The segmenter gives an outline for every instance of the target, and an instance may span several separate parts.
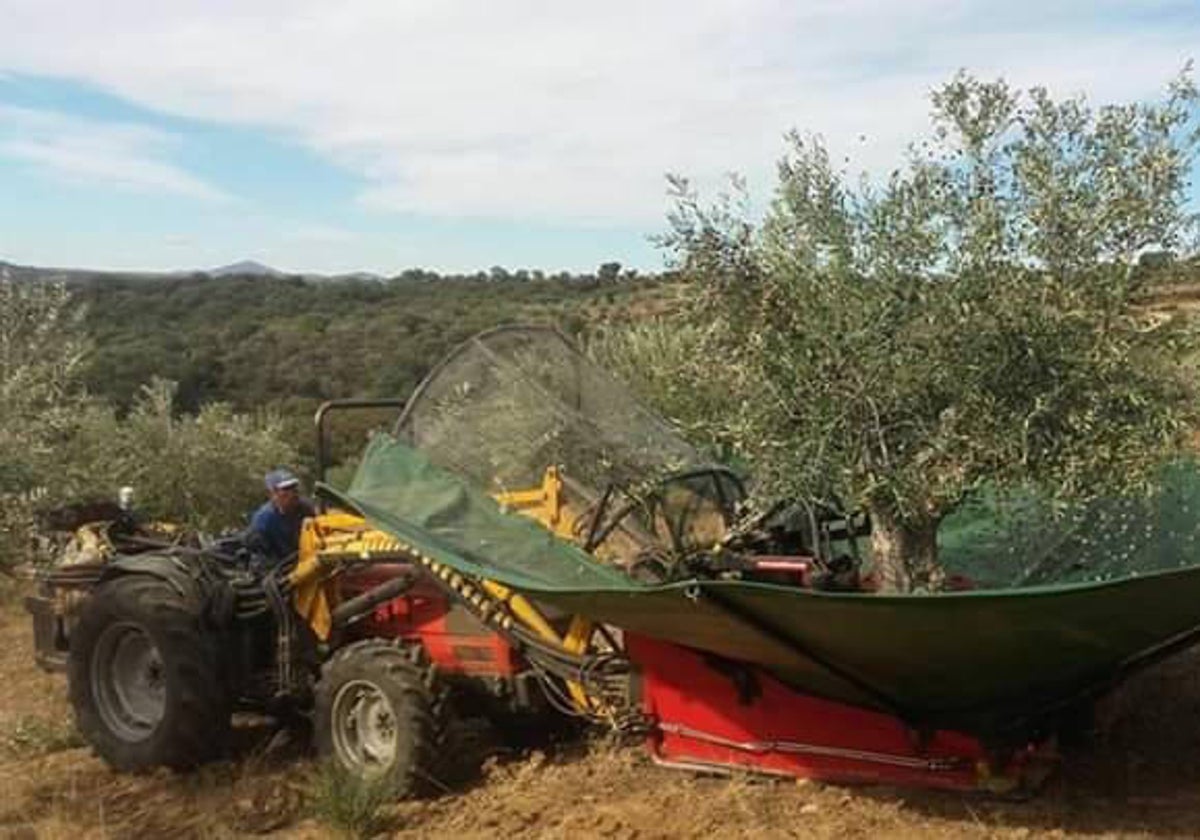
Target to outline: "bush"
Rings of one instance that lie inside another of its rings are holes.
[[[310,806],[314,816],[341,836],[356,838],[373,836],[385,828],[387,822],[380,811],[392,798],[388,785],[380,781],[363,780],[351,775],[332,763],[323,763],[313,778],[310,789]]]
[[[0,757],[11,758],[32,758],[83,746],[84,742],[69,718],[58,720],[49,720],[41,717],[26,715],[13,720],[0,729]]]
[[[0,269],[0,572],[33,558],[36,533],[35,511],[77,501],[113,497],[118,486],[134,486],[140,510],[153,517],[180,521],[201,530],[216,531],[244,525],[247,513],[263,499],[261,476],[276,465],[296,463],[297,449],[283,440],[281,420],[276,416],[239,414],[220,402],[204,406],[194,415],[176,414],[177,384],[159,378],[144,386],[129,415],[120,418],[111,406],[87,394],[78,382],[89,347],[81,326],[81,313],[62,284],[16,280]]]
[[[73,307],[66,289],[59,283],[17,282],[6,269],[0,269],[0,571],[26,559],[33,541],[33,507],[48,494],[44,478],[52,473],[63,441],[69,438],[80,410],[87,398],[75,384],[87,349],[77,310]]]
[[[283,441],[279,417],[235,413],[227,404],[209,403],[193,415],[177,415],[174,411],[176,384],[158,378],[145,387],[129,416],[119,420],[110,407],[96,407],[82,415],[70,445],[63,450],[64,469],[70,473],[69,496],[111,496],[120,485],[134,486],[139,510],[152,517],[181,521],[209,532],[244,526],[247,513],[263,501],[262,476],[267,470],[282,464],[294,464],[297,457],[295,447]]]

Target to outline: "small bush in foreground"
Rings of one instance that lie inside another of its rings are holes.
[[[385,819],[380,810],[394,798],[385,780],[365,781],[349,774],[332,763],[325,763],[320,766],[312,782],[310,806],[314,817],[343,836],[355,838],[369,837],[385,829]]]
[[[69,720],[50,721],[34,716],[22,716],[0,729],[0,756],[26,758],[53,753],[82,746],[82,740]]]

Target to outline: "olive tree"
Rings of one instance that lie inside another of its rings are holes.
[[[250,508],[262,500],[261,476],[268,468],[297,461],[296,448],[282,440],[282,424],[273,416],[236,414],[227,404],[206,404],[194,416],[177,412],[175,384],[157,378],[143,388],[141,398],[124,417],[85,391],[80,383],[89,348],[78,308],[63,283],[18,280],[0,268],[0,573],[30,558],[36,532],[36,511],[64,503],[111,497],[122,484],[134,485],[144,512],[210,530],[241,526]]]
[[[157,378],[144,385],[129,413],[120,418],[109,406],[94,404],[78,415],[72,434],[59,451],[62,472],[71,479],[69,491],[55,494],[64,499],[111,496],[122,484],[134,487],[138,509],[146,516],[180,522],[204,531],[214,532],[245,527],[249,513],[266,499],[262,481],[265,472],[280,465],[297,466],[298,449],[284,438],[281,418],[270,413],[240,414],[224,403],[207,403],[193,414],[178,411],[176,383]]]
[[[75,383],[85,354],[86,340],[67,290],[59,283],[33,283],[16,281],[7,269],[0,268],[0,572],[25,558],[33,536],[33,512],[39,500],[48,493],[44,476],[52,475],[56,452],[62,441],[69,436],[83,398]]]
[[[940,521],[982,486],[1037,485],[1059,500],[1147,486],[1156,466],[1177,451],[1194,414],[1191,356],[1197,346],[1189,324],[1140,316],[1138,304],[1159,280],[1138,265],[1140,254],[1182,249],[1193,220],[1187,214],[1188,177],[1199,141],[1196,88],[1185,70],[1158,102],[1092,107],[1082,98],[1056,99],[1042,88],[1020,91],[961,73],[932,94],[932,134],[910,147],[905,165],[885,179],[852,178],[835,166],[820,138],[790,134],[773,202],[762,220],[753,220],[741,185],[714,203],[703,203],[683,178],[671,179],[676,205],[665,241],[690,289],[689,304],[659,327],[655,353],[624,353],[626,373],[648,369],[660,380],[674,369],[695,381],[697,360],[715,370],[727,398],[717,405],[706,387],[689,403],[674,389],[670,412],[715,440],[733,445],[753,462],[760,488],[770,493],[839,499],[871,513],[874,555],[884,589],[938,586],[936,535]],[[656,345],[644,339],[625,348]]]

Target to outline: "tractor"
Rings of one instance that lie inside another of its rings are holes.
[[[265,713],[286,724],[310,729],[318,754],[352,776],[385,782],[398,797],[444,789],[451,715],[480,713],[506,726],[561,728],[555,703],[571,717],[589,711],[590,703],[561,662],[536,663],[521,655],[524,644],[479,615],[482,599],[547,643],[581,655],[591,643],[591,626],[549,618],[521,596],[484,581],[474,586],[421,559],[416,549],[370,526],[361,515],[323,503],[317,515],[304,521],[298,554],[273,569],[246,534],[206,541],[164,523],[141,523],[127,505],[83,505],[91,520],[68,516],[75,530],[62,562],[39,575],[38,592],[25,600],[33,616],[38,663],[47,670],[65,671],[77,726],[84,739],[115,769],[134,772],[160,766],[184,771],[224,755],[235,711]],[[552,528],[564,528],[561,481],[552,467],[539,487],[497,495],[497,500]],[[324,403],[317,412],[318,476],[325,472],[330,417],[339,412],[403,407],[396,400],[343,400]]]

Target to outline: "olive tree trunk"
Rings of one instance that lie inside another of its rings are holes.
[[[938,560],[936,539],[939,521],[932,519],[920,520],[916,522],[900,519],[890,512],[872,510],[871,515],[872,528],[871,535],[872,556],[880,592],[908,592],[914,589],[939,589],[943,576]]]

